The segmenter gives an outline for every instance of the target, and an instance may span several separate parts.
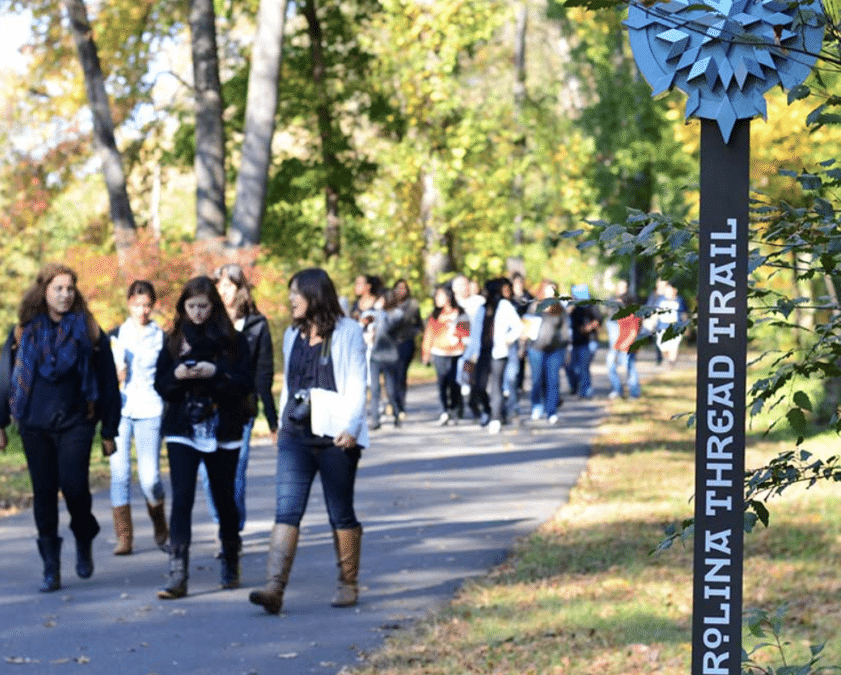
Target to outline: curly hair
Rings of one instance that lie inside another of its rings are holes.
[[[22,297],[18,311],[18,325],[22,328],[40,314],[48,314],[48,308],[46,300],[46,289],[57,276],[68,275],[72,280],[75,292],[73,301],[69,310],[72,313],[82,313],[85,317],[91,341],[96,344],[99,338],[100,329],[78,287],[78,275],[72,268],[61,263],[48,263],[41,268],[34,283],[29,287]]]

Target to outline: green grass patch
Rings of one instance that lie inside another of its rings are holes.
[[[694,411],[695,373],[673,370],[646,384],[642,399],[612,401],[586,469],[567,503],[549,522],[518,543],[509,559],[482,579],[468,582],[448,607],[407,630],[397,632],[354,673],[361,675],[461,675],[465,673],[559,675],[639,675],[644,674],[683,675],[691,671],[692,546],[677,544],[659,555],[650,553],[664,537],[665,525],[693,515],[694,429],[672,416]],[[809,645],[827,642],[823,664],[841,663],[841,579],[836,571],[841,552],[841,519],[837,507],[838,489],[832,485],[817,485],[811,489],[793,488],[770,503],[771,525],[746,536],[745,567],[745,608],[760,607],[772,614],[787,603],[784,626],[788,663],[808,662]],[[750,468],[763,464],[792,443],[787,433],[769,440],[752,431],[746,464]],[[828,453],[838,442],[833,433],[809,438],[807,450]],[[780,667],[769,649],[754,659]],[[758,641],[748,636],[744,643],[748,649]]]

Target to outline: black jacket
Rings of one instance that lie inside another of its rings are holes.
[[[268,322],[265,316],[258,312],[246,316],[242,332],[247,341],[250,356],[256,394],[261,400],[264,414],[268,423],[270,430],[276,430],[278,426],[278,415],[272,391],[274,375],[273,345]]]
[[[238,333],[238,343],[235,358],[231,359],[220,353],[212,360],[217,368],[213,378],[178,380],[173,373],[180,362],[171,355],[166,342],[158,357],[154,387],[165,403],[161,429],[162,436],[176,436],[193,437],[193,428],[186,414],[187,399],[191,393],[201,390],[210,392],[220,414],[217,442],[235,441],[242,438],[244,425],[250,417],[249,395],[253,392],[253,379],[247,342],[243,334]],[[199,360],[206,360],[205,355]]]
[[[19,424],[52,430],[59,430],[88,422],[86,406],[78,392],[71,392],[74,383],[73,376],[69,375],[54,383],[40,382],[38,387],[39,401],[31,402],[23,419],[17,420]],[[99,396],[95,409],[94,422],[102,422],[101,438],[112,439],[117,436],[122,404],[113,356],[108,335],[100,330],[100,337],[93,351],[93,367],[97,376]],[[10,331],[0,357],[0,428],[5,428],[11,421],[10,406],[11,382],[16,350],[15,328]],[[55,420],[61,420],[56,427]]]

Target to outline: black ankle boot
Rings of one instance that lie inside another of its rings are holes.
[[[240,541],[222,541],[221,572],[220,583],[222,589],[235,589],[240,587],[239,555],[240,551]]]
[[[42,537],[37,540],[38,548],[43,561],[43,585],[39,590],[44,593],[59,590],[61,587],[60,574],[60,551],[62,543],[62,538],[56,536],[54,537]]]
[[[160,589],[157,593],[158,598],[163,599],[176,599],[186,596],[187,592],[188,569],[189,559],[189,550],[187,546],[181,545],[176,546],[172,545],[170,551],[170,558],[169,579],[164,588]]]
[[[76,536],[76,571],[78,576],[83,579],[87,579],[91,577],[94,571],[94,564],[92,554],[92,541],[96,537],[100,530],[98,523],[94,522],[95,528],[92,534],[87,535],[81,538]]]

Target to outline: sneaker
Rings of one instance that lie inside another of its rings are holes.
[[[450,417],[448,413],[443,411],[439,417],[437,424],[440,426],[444,426],[448,424]]]
[[[405,411],[403,410],[401,410],[398,415],[398,418],[401,422],[405,421],[407,416]]]
[[[611,391],[608,395],[608,399],[613,400],[619,398],[620,396],[619,392],[613,391]]]
[[[500,433],[501,428],[501,424],[500,420],[491,420],[488,425],[488,430],[490,434],[494,435]]]
[[[531,421],[535,421],[539,420],[542,415],[542,411],[538,408],[534,408],[531,413]]]
[[[553,425],[557,424],[558,420],[559,419],[557,414],[552,414],[548,419],[548,424]]]

